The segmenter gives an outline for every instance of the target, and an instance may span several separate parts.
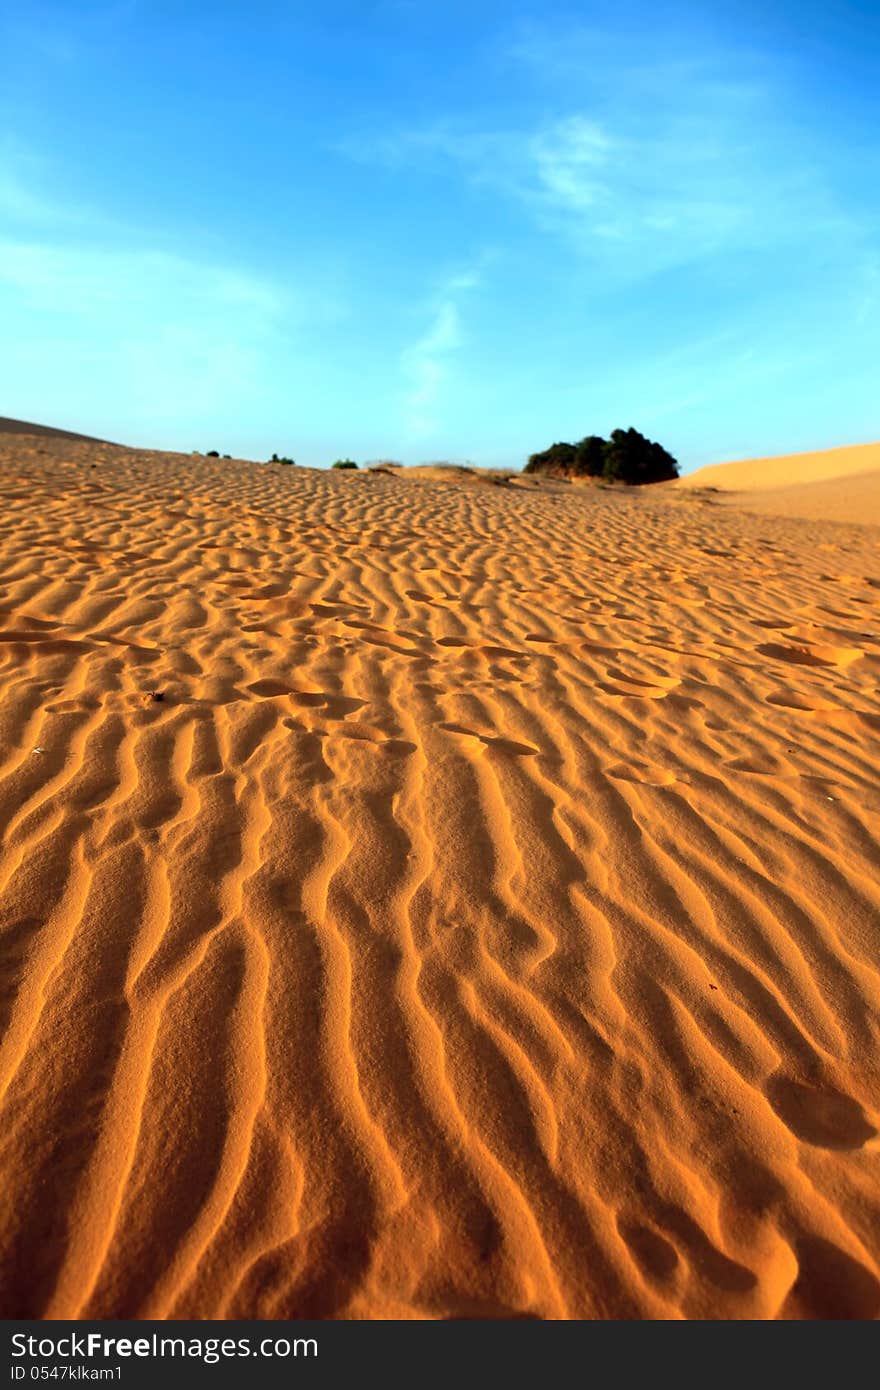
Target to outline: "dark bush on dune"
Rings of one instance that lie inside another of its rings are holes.
[[[605,477],[607,441],[600,436],[590,435],[580,441],[576,448],[574,470],[575,474],[595,477]]]
[[[332,465],[332,469],[339,470],[348,470],[357,469],[358,465],[355,461],[348,459],[341,459],[336,461]]]
[[[636,484],[670,481],[678,476],[678,463],[660,444],[648,440],[635,429],[614,429],[605,451],[605,464],[602,476],[608,480]]]
[[[555,443],[546,450],[532,454],[529,458],[524,471],[528,473],[570,473],[574,470],[577,453],[576,446],[568,443]]]
[[[206,457],[219,458],[220,456],[218,450],[208,450],[206,456]]]
[[[678,477],[678,465],[676,459],[658,443],[649,440],[634,428],[613,430],[609,440],[595,435],[587,436],[577,444],[555,443],[545,451],[531,454],[524,471],[530,474],[545,474],[564,477],[586,476],[634,485],[668,481]]]
[[[270,462],[288,466],[292,466],[296,463],[292,458],[285,456],[278,456],[276,452],[271,457]]]

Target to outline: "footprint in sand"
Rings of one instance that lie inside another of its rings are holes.
[[[880,1310],[880,1282],[867,1268],[848,1253],[824,1238],[810,1235],[796,1237],[793,1245],[799,1271],[779,1314],[780,1318],[832,1320],[873,1320]]]
[[[863,649],[806,644],[790,646],[772,643],[760,645],[755,649],[757,653],[786,663],[810,667],[845,668],[864,656]]]
[[[397,737],[384,737],[366,729],[349,728],[339,730],[339,736],[343,737],[352,742],[365,746],[388,757],[405,757],[417,751],[417,744]]]
[[[283,682],[271,679],[264,679],[253,682],[246,687],[249,692],[258,698],[267,699],[286,697],[295,705],[306,708],[321,708],[330,719],[341,719],[363,707],[366,702],[353,697],[348,697],[320,691],[304,691],[291,687]]]
[[[670,688],[665,688],[648,682],[627,678],[616,685],[608,682],[597,682],[597,688],[606,694],[620,698],[661,700],[667,697],[670,692]]]
[[[478,649],[482,655],[494,659],[517,659],[521,660],[529,655],[523,652],[501,646],[482,646]]]
[[[875,734],[880,733],[880,715],[871,711],[845,709],[826,701],[814,700],[786,691],[780,691],[764,696],[766,702],[796,712],[801,713],[813,720],[831,727],[862,733]]]
[[[776,1072],[763,1087],[771,1106],[782,1121],[796,1136],[809,1144],[831,1150],[853,1150],[861,1148],[878,1133],[870,1123],[857,1101],[832,1087],[815,1087],[798,1082]]]
[[[674,1246],[654,1229],[633,1218],[629,1218],[619,1214],[617,1218],[618,1231],[636,1264],[648,1278],[663,1282],[671,1278],[680,1265],[680,1258]]]
[[[675,774],[657,765],[633,761],[616,764],[605,769],[607,775],[615,780],[631,782],[636,784],[659,787],[672,785],[678,780]]]
[[[442,730],[478,740],[483,743],[488,751],[515,756],[537,756],[541,750],[531,745],[494,735],[486,735],[454,723],[446,722],[439,725]]]
[[[787,690],[778,690],[765,696],[765,702],[778,706],[806,713],[814,713],[824,710],[831,711],[834,707],[829,703],[815,700]]]
[[[409,589],[404,592],[408,598],[414,602],[437,606],[442,606],[449,601],[449,597],[444,594],[432,595],[420,590],[414,589]]]
[[[769,755],[750,757],[741,756],[725,761],[723,765],[731,771],[760,776],[784,776],[787,768],[778,760]]]

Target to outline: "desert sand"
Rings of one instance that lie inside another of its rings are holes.
[[[8,1317],[220,1317],[865,1318],[880,1312],[880,866],[880,627],[880,528],[756,514],[694,493],[309,471],[5,433],[0,438],[0,876],[3,1045],[0,1051],[0,1313]]]

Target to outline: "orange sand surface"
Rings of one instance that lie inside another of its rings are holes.
[[[878,867],[880,711],[880,529],[753,515],[680,492],[470,483],[216,461],[5,433],[0,438],[0,1184],[0,1313],[8,1316],[723,1318],[871,1317],[880,1311],[880,871]]]

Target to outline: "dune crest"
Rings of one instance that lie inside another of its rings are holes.
[[[0,439],[0,1016],[0,1309],[6,1317],[228,1317],[855,1318],[880,1312],[880,1090],[877,837],[880,826],[880,532],[751,515],[668,493],[483,486],[378,473],[331,474],[8,434]]]

